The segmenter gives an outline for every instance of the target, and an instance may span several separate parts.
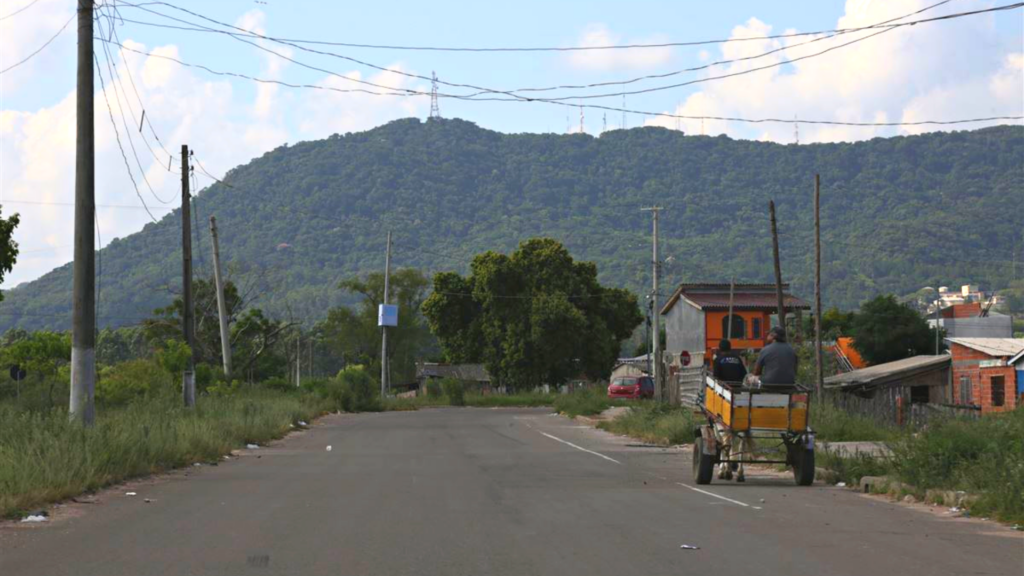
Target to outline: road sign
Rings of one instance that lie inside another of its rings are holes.
[[[686,367],[690,365],[691,361],[691,356],[689,352],[684,350],[680,354],[680,362],[682,366]]]
[[[27,375],[26,371],[19,366],[15,364],[10,367],[10,378],[17,381],[24,380]]]
[[[393,327],[398,325],[398,305],[392,305],[380,304],[378,314],[378,326],[384,326]]]

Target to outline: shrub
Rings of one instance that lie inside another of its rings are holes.
[[[171,388],[168,384],[168,373],[154,361],[146,359],[128,361],[105,368],[101,371],[96,383],[96,401],[107,406],[114,406],[123,405],[136,398],[148,395],[157,395],[170,392]]]
[[[675,407],[650,401],[645,401],[614,420],[600,423],[599,428],[615,433],[630,436],[650,443],[666,445],[690,444],[694,437],[694,428],[697,422],[691,408]]]
[[[435,380],[428,380],[426,383],[426,396],[429,398],[438,398],[443,397],[444,393],[442,389],[441,383]]]
[[[575,417],[579,415],[593,415],[598,414],[610,407],[625,404],[620,400],[612,400],[607,397],[607,390],[601,386],[596,386],[577,390],[569,394],[560,395],[555,399],[553,406],[556,411],[563,413],[570,417]]]
[[[444,394],[448,399],[450,405],[455,406],[465,406],[465,386],[462,381],[451,379],[443,379],[441,384]]]
[[[260,383],[260,386],[267,389],[282,392],[293,392],[296,388],[293,384],[289,383],[284,377],[271,377]]]

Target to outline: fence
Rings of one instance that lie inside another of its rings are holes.
[[[904,394],[904,389],[899,387],[878,388],[872,397],[866,398],[838,391],[825,391],[821,400],[829,403],[839,409],[851,414],[867,418],[885,426],[909,426],[913,428],[922,428],[939,419],[956,417],[963,418],[979,418],[980,411],[979,407],[944,404],[920,403],[910,403],[909,394]]]
[[[704,380],[704,369],[702,365],[697,367],[684,368],[672,375],[672,382],[677,391],[675,395],[681,405],[686,406],[695,406],[697,398]]]

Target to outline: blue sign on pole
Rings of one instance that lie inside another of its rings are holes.
[[[385,327],[394,327],[398,325],[398,305],[390,305],[382,304],[379,305],[378,318],[378,326]]]

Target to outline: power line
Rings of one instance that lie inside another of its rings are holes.
[[[120,82],[120,77],[116,72],[116,66],[112,65],[112,57],[109,50],[104,44],[105,60],[111,80],[111,84],[118,104],[119,112],[125,131],[125,134],[128,140],[141,176],[152,196],[159,202],[165,204],[169,204],[170,200],[164,200],[158,196],[150,183],[140,160],[131,135],[131,129],[128,124],[124,114],[124,106],[121,101],[120,93],[118,89]],[[154,157],[159,161],[160,160],[147,142],[146,143]],[[134,121],[134,112],[129,109]],[[127,93],[125,93],[125,99],[127,103],[128,98]],[[124,91],[123,84],[120,91]],[[104,96],[106,99],[106,92]]]
[[[30,8],[40,0],[33,0],[28,4],[26,5],[19,9],[18,9],[11,13],[4,16],[0,17],[0,21],[6,20]]]
[[[77,18],[77,13],[72,15],[64,25],[50,38],[40,47],[20,61],[0,71],[0,75],[1,75],[25,63],[38,54],[48,46],[67,29],[71,22]]]
[[[124,49],[144,56],[167,60],[188,67],[201,69],[214,75],[235,77],[260,83],[276,84],[292,88],[322,90],[343,93],[361,93],[376,96],[429,96],[431,93],[407,89],[398,89],[404,92],[376,92],[364,89],[341,89],[325,86],[305,84],[294,84],[281,81],[264,79],[239,73],[214,70],[204,65],[189,63],[173,57],[138,50],[97,37],[102,42],[116,44]],[[766,118],[754,119],[738,117],[676,114],[594,104],[582,104],[586,108],[633,114],[644,116],[696,120],[707,120],[757,124],[764,123],[779,123],[792,124],[795,120],[781,118]],[[796,120],[800,124],[870,127],[887,127],[933,125],[950,125],[998,121],[1023,120],[1024,116],[995,116],[945,121],[929,120],[910,122],[851,122],[820,120]],[[498,98],[492,99],[472,98],[461,95],[438,94],[443,97],[475,102],[493,101],[530,103],[537,102],[570,107],[577,107],[580,105],[540,98],[522,98],[516,99]]]
[[[694,41],[682,41],[658,43],[639,43],[616,45],[543,47],[455,47],[433,46],[390,45],[354,43],[288,38],[280,38],[281,41],[303,44],[372,49],[414,51],[471,52],[565,52],[639,49],[701,46],[737,42],[761,41],[830,34],[855,32],[885,26],[889,23],[881,23],[868,26],[770,35]],[[161,5],[185,12],[189,11],[165,2],[148,2],[144,4],[121,3],[123,6],[140,8],[149,5]],[[189,28],[179,28],[185,30]]]
[[[52,202],[38,201],[16,200],[5,199],[3,203],[8,204],[34,205],[49,206],[67,206],[72,207],[76,205],[72,202]],[[148,210],[148,207],[129,205],[95,204],[97,208],[123,209],[144,210]],[[175,207],[164,207],[156,206],[151,208],[154,210],[165,210],[172,211],[178,209]]]
[[[97,75],[100,80],[103,93],[112,125],[115,133],[115,137],[123,159],[125,166],[134,189],[142,205],[154,223],[158,221],[157,220],[147,206],[131,171],[127,157],[121,141],[120,136],[106,90],[102,72],[100,68],[98,58],[94,50],[93,58],[96,63],[96,67]]]

